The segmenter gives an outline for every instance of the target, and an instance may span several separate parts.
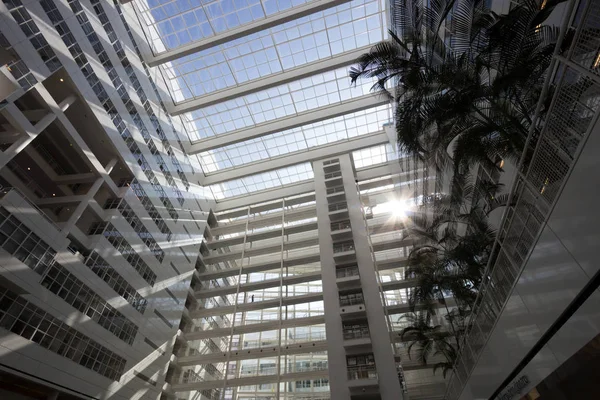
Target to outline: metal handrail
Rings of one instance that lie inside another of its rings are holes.
[[[39,192],[39,197],[43,198],[47,197],[46,191],[41,188],[36,182],[32,180],[24,170],[17,164],[12,159],[6,166],[21,179],[24,183],[26,187],[30,189],[37,195],[36,191]]]
[[[375,365],[370,366],[348,366],[348,380],[369,379],[377,379],[378,377]]]
[[[343,245],[338,245],[333,247],[333,251],[334,253],[338,253],[342,252],[351,251],[355,249],[354,244],[341,244]]]
[[[53,168],[57,175],[66,175],[67,173],[65,170],[48,151],[41,143],[34,143],[34,147],[51,167]]]
[[[336,231],[345,229],[349,229],[351,228],[351,224],[349,220],[345,221],[337,222],[332,222],[330,226],[331,227],[331,231]]]
[[[326,193],[327,195],[337,193],[344,193],[345,191],[344,186],[335,186],[337,187],[328,188],[326,189]]]
[[[331,212],[341,210],[345,210],[348,208],[347,203],[345,200],[344,202],[340,202],[328,205],[328,210]]]
[[[359,305],[364,304],[364,298],[365,297],[361,296],[360,297],[350,298],[339,298],[340,306],[342,306]]]
[[[343,278],[347,277],[358,276],[359,275],[359,271],[358,266],[354,265],[355,266],[350,266],[336,269],[336,278]]]
[[[344,330],[343,334],[344,340],[350,340],[355,339],[366,338],[370,337],[370,334],[369,327],[366,325],[359,328]]]

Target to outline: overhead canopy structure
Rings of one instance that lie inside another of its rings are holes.
[[[370,92],[374,81],[364,80],[353,86],[348,76],[349,66],[373,45],[387,37],[387,16],[384,1],[373,0],[134,0],[134,7],[151,51],[146,61],[161,73],[168,90],[164,99],[170,113],[180,117],[192,144],[186,149],[189,155],[197,157],[205,176],[200,182],[210,187],[217,200],[290,184],[312,178],[311,160],[326,156],[342,143],[346,152],[390,144],[382,133],[383,125],[391,120],[391,108],[387,100]]]

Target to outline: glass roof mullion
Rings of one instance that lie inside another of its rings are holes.
[[[307,151],[310,147],[308,143],[308,141],[306,137],[306,131],[303,126],[302,128],[301,126],[302,135],[304,142],[306,146]]]
[[[249,115],[252,120],[254,126],[256,126],[257,123],[253,113],[251,111],[250,104],[249,104],[247,96],[244,96],[243,98],[244,104],[245,106],[248,111]]]
[[[200,2],[200,7],[204,13],[206,17],[208,23],[210,27],[213,32],[213,35],[217,35],[218,34],[216,29],[212,22],[211,18],[209,18],[210,15],[205,6],[203,1]]]
[[[359,47],[374,44],[383,37],[385,14],[380,0],[353,0],[345,4],[339,4],[328,10],[324,10],[249,34],[245,36],[212,46],[203,47],[195,53],[185,55],[162,64],[161,69],[173,68],[176,76],[167,79],[175,105],[229,88],[235,89],[246,83],[268,77],[316,62],[324,63],[342,53],[356,51]],[[278,8],[277,4],[256,2],[252,5],[241,4],[233,10],[221,10],[218,1],[200,5],[191,10],[187,8],[182,12],[171,6],[171,13],[156,15],[155,23],[150,25],[160,30],[158,40],[168,41],[167,47],[180,43],[187,44],[191,38],[200,41],[213,38],[226,31],[227,25],[236,28],[248,22],[243,13],[252,11],[252,16],[247,16],[255,21],[273,14]],[[152,16],[155,11],[175,2],[153,7]],[[226,59],[228,71],[218,72],[223,66]],[[356,20],[348,20],[348,14],[355,15]],[[216,68],[213,75],[206,72]],[[187,85],[181,84],[180,80],[187,80]],[[215,6],[219,12],[212,12]],[[266,10],[270,10],[272,14],[266,14]]]
[[[205,169],[211,173],[221,172],[232,169],[226,162],[226,156],[218,157],[224,152],[236,167],[241,167],[258,162],[263,162],[285,156],[304,152],[327,145],[345,142],[363,136],[377,134],[385,123],[389,122],[391,117],[389,105],[382,105],[351,113],[340,117],[335,117],[270,134],[208,150],[200,153],[205,163],[211,163],[214,167],[204,164]],[[241,154],[240,149],[257,148],[247,155]],[[213,158],[222,162],[211,162]]]
[[[294,111],[297,115],[298,114],[298,110],[296,106],[296,102],[293,99],[292,92],[293,94],[292,87],[291,89],[290,84],[286,84],[287,87],[290,94],[290,96],[292,99],[292,106],[294,107]]]
[[[263,1],[261,0],[260,3],[262,9],[266,19],[267,17],[268,19],[269,14],[268,14],[266,9],[265,9]]]

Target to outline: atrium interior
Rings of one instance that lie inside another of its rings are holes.
[[[30,0],[0,0],[0,399],[307,400],[516,400],[594,398],[599,390],[600,268],[595,251],[600,215],[597,210],[600,134],[600,0]]]

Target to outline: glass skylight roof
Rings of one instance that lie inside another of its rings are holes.
[[[176,103],[230,87],[316,61],[333,57],[339,54],[377,43],[383,39],[384,31],[384,13],[381,0],[356,0],[292,21],[257,33],[183,57],[161,66],[173,98]],[[158,23],[158,26],[186,25],[181,16],[175,16],[170,21]],[[166,40],[174,35],[170,33],[174,28],[159,28],[159,36]]]
[[[375,80],[362,79],[357,85],[351,85],[347,68],[341,68],[336,70],[318,74],[286,84],[240,97],[235,99],[197,110],[182,115],[182,119],[186,124],[186,128],[191,137],[192,141],[231,132],[238,129],[249,128],[261,123],[296,115],[302,112],[338,103],[369,94]]]
[[[225,134],[224,142],[235,142],[239,135],[268,122],[277,128],[278,119],[300,117],[312,123],[195,154],[204,173],[213,173],[345,141],[379,131],[392,118],[389,105],[372,108],[317,122],[311,116],[312,111],[348,103],[348,109],[359,109],[368,103],[347,101],[370,95],[374,80],[361,79],[356,86],[351,85],[348,66],[319,73],[287,83],[257,91],[243,89],[244,95],[197,109],[187,100],[198,99],[197,106],[202,106],[202,97],[211,94],[217,99],[220,90],[235,88],[266,77],[277,80],[281,73],[304,67],[303,71],[311,71],[310,64],[316,62],[326,66],[329,60],[359,49],[363,50],[387,37],[386,1],[380,0],[352,0],[319,12],[278,25],[178,58],[176,51],[163,59],[172,60],[155,67],[163,76],[169,95],[175,104],[189,104],[190,111],[179,116],[191,139],[201,150],[204,140]],[[203,39],[218,38],[228,31],[250,24],[268,24],[270,18],[283,11],[289,11],[316,0],[134,0],[135,8],[151,49],[156,54],[164,53]],[[217,200],[280,187],[314,178],[308,154],[305,163],[218,183],[207,187]],[[392,146],[376,146],[352,152],[357,169],[398,158]],[[258,171],[273,168],[267,163],[258,165]],[[226,173],[232,177],[236,176],[234,170]]]
[[[314,178],[312,167],[311,163],[303,163],[284,168],[261,173],[212,185],[210,187],[216,200],[252,193],[261,190],[276,188]]]
[[[136,4],[140,17],[145,25],[145,32],[148,37],[152,51],[157,54],[197,40],[213,36],[217,34],[298,6],[308,2],[307,0],[151,0],[136,0]]]
[[[350,139],[358,136],[376,132],[381,130],[383,125],[391,120],[391,109],[390,105],[384,105],[311,124],[223,147],[209,151],[200,153],[199,158],[205,173],[213,172],[296,152],[308,150],[315,147]]]
[[[399,159],[399,155],[392,145],[388,144],[385,144],[354,151],[352,155],[356,169],[363,168]]]

